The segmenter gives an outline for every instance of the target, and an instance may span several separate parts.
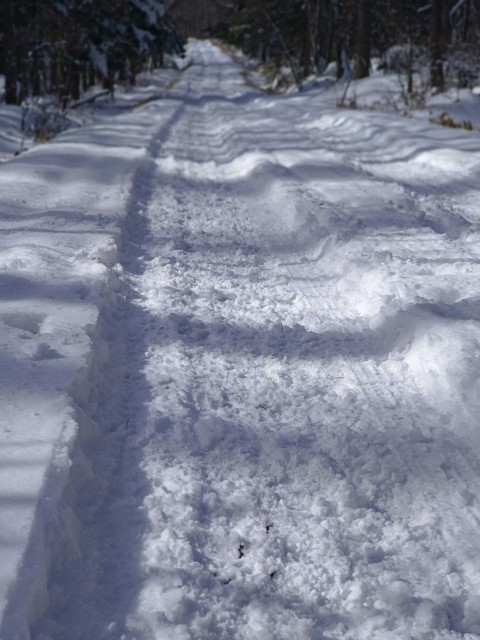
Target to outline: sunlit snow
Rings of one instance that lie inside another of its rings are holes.
[[[480,138],[475,134],[438,127],[390,113],[336,109],[330,91],[320,88],[282,96],[266,96],[246,86],[240,68],[209,42],[190,43],[191,64],[161,99],[62,135],[0,166],[0,607],[2,640],[173,640],[236,639],[441,640],[480,637],[480,211],[479,206]]]

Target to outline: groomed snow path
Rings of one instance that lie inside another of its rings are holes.
[[[477,137],[379,113],[334,110],[320,93],[268,98],[245,86],[239,67],[208,42],[196,42],[189,47],[193,63],[165,99],[149,105],[144,114],[155,124],[146,159],[138,166],[132,185],[120,254],[119,287],[100,319],[103,355],[96,358],[95,399],[84,406],[92,432],[74,449],[70,500],[75,543],[53,545],[46,605],[30,629],[32,640],[241,640],[383,640],[480,638],[480,245],[479,208],[480,144]]]

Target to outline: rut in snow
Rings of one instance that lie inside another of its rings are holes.
[[[149,235],[149,225],[143,214],[152,196],[156,155],[174,123],[182,115],[183,105],[177,101],[170,106],[170,115],[163,110],[158,131],[153,134],[144,159],[139,162],[133,179],[119,259],[123,268],[112,289],[109,303],[102,307],[95,337],[98,355],[90,366],[91,390],[84,407],[79,406],[80,437],[72,456],[71,483],[65,498],[74,515],[75,527],[79,529],[73,540],[58,539],[59,550],[55,550],[49,577],[50,608],[33,629],[32,638],[54,637],[85,638],[104,637],[106,630],[115,636],[122,625],[122,620],[135,605],[142,577],[140,569],[141,543],[148,521],[141,508],[144,497],[149,493],[148,480],[141,468],[141,451],[132,433],[138,433],[146,421],[146,408],[150,400],[149,387],[143,372],[150,319],[139,303],[140,294],[135,288],[135,280],[144,268],[142,247]]]

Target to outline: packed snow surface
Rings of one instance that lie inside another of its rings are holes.
[[[478,136],[384,113],[334,109],[328,92],[321,89],[281,97],[265,96],[246,86],[240,68],[209,42],[192,42],[189,51],[192,63],[163,99],[60,137],[1,166],[0,309],[0,572],[1,640],[304,640],[414,640],[480,638],[480,197],[480,141]]]

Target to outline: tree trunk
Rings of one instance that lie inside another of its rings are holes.
[[[444,0],[433,0],[432,5],[431,28],[430,57],[430,65],[431,87],[443,91],[445,87],[443,68],[443,57],[445,49],[445,43],[443,29]]]
[[[413,92],[413,46],[410,40],[408,47],[407,75],[407,94],[410,96]]]
[[[80,98],[81,90],[80,92],[81,78],[79,65],[76,61],[70,64],[69,74],[69,78],[68,97],[74,100],[79,100]]]
[[[302,41],[302,45],[300,65],[301,65],[303,78],[307,78],[310,74],[312,69],[312,39],[311,32],[309,3],[307,1],[304,10],[304,32]]]
[[[110,51],[107,57],[107,75],[103,79],[103,88],[108,90],[110,94],[112,101],[114,96],[115,82],[115,75],[114,62],[112,58]]]
[[[370,64],[370,35],[371,13],[370,0],[359,0],[357,12],[357,30],[355,46],[355,60],[354,79],[361,79],[369,76]]]
[[[18,104],[17,87],[17,60],[15,42],[15,34],[13,6],[11,0],[2,0],[2,12],[4,36],[4,58],[5,74],[5,100],[6,104]]]
[[[468,41],[469,31],[471,26],[471,3],[467,1],[465,8],[465,14],[463,26],[463,34],[462,38],[463,42],[467,42]]]

